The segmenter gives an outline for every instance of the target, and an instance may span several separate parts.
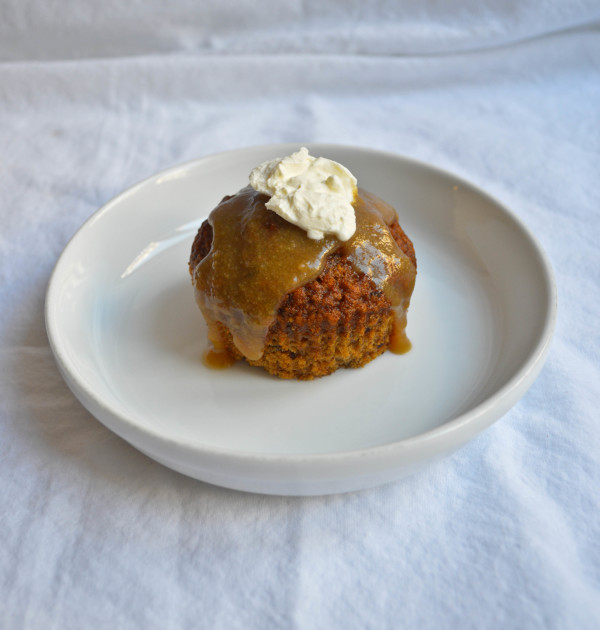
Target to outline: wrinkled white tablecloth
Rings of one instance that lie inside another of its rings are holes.
[[[0,626],[7,629],[218,628],[552,628],[591,629],[600,627],[600,254],[600,6],[598,2],[459,0],[447,6],[437,2],[216,2],[26,2],[6,0],[0,10]],[[500,421],[459,452],[407,480],[368,491],[318,498],[265,497],[211,487],[160,467],[109,432],[77,402],[57,372],[44,329],[43,302],[50,271],[71,235],[99,206],[126,187],[167,166],[214,152],[277,141],[322,141],[373,147],[403,154],[446,168],[490,192],[514,210],[538,236],[554,265],[559,293],[559,314],[554,342],[545,368],[528,394]]]

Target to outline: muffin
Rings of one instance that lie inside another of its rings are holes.
[[[411,347],[405,333],[407,312],[416,277],[416,259],[413,245],[400,226],[394,209],[376,196],[356,187],[356,180],[343,166],[322,158],[313,158],[305,148],[290,156],[265,163],[252,172],[249,185],[234,195],[225,197],[201,226],[193,242],[189,264],[196,300],[206,320],[211,346],[204,357],[211,367],[223,367],[241,359],[278,377],[306,380],[330,374],[340,368],[360,368],[388,349],[401,354]]]

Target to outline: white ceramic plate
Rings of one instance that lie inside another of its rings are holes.
[[[206,328],[194,301],[186,263],[196,229],[222,197],[245,186],[250,169],[264,160],[291,153],[298,145],[264,146],[215,155],[169,169],[131,188],[100,209],[74,236],[57,263],[47,292],[46,323],[51,345],[64,378],[84,406],[110,429],[152,458],[180,472],[211,483],[242,490],[276,494],[305,495],[350,491],[396,480],[468,441],[504,414],[525,393],[540,371],[550,343],[556,313],[556,293],[550,264],[532,234],[503,206],[471,185],[447,173],[395,155],[361,148],[313,144],[310,152],[343,162],[358,178],[359,184],[397,207],[402,225],[415,244],[419,273],[407,322],[414,350],[403,356],[387,353],[360,370],[344,370],[312,382],[282,381],[241,363],[226,371],[210,371],[200,360],[206,344]]]

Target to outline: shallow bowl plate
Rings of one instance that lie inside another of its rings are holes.
[[[360,370],[344,370],[312,382],[283,381],[241,363],[224,372],[207,369],[200,360],[206,344],[206,327],[195,304],[187,267],[190,246],[198,226],[222,197],[246,185],[249,171],[260,162],[293,152],[299,145],[262,146],[210,156],[158,173],[110,201],[81,227],[58,260],[46,296],[46,326],[53,351],[66,382],[85,407],[111,430],[158,462],[200,480],[245,491],[295,495],[327,494],[364,488],[399,479],[468,441],[503,415],[529,388],[542,367],[551,339],[556,314],[556,293],[551,266],[532,234],[508,209],[470,184],[438,169],[392,154],[367,149],[321,144],[308,145],[312,154],[326,156],[349,167],[361,186],[396,206],[402,226],[415,244],[419,272],[407,323],[413,351],[401,356],[387,353]]]

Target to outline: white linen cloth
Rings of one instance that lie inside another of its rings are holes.
[[[600,628],[600,338],[600,42],[598,2],[461,0],[446,6],[437,2],[204,2],[115,2],[6,2],[0,10],[0,626],[7,629],[156,628]],[[559,314],[554,342],[546,366],[530,391],[506,416],[462,450],[409,479],[372,490],[328,497],[290,498],[245,494],[206,485],[161,467],[109,432],[77,402],[57,372],[44,330],[43,301],[51,269],[73,232],[102,204],[128,186],[165,167],[217,151],[280,141],[354,144],[401,153],[446,168],[490,192],[514,210],[538,236],[553,264],[559,289]]]

